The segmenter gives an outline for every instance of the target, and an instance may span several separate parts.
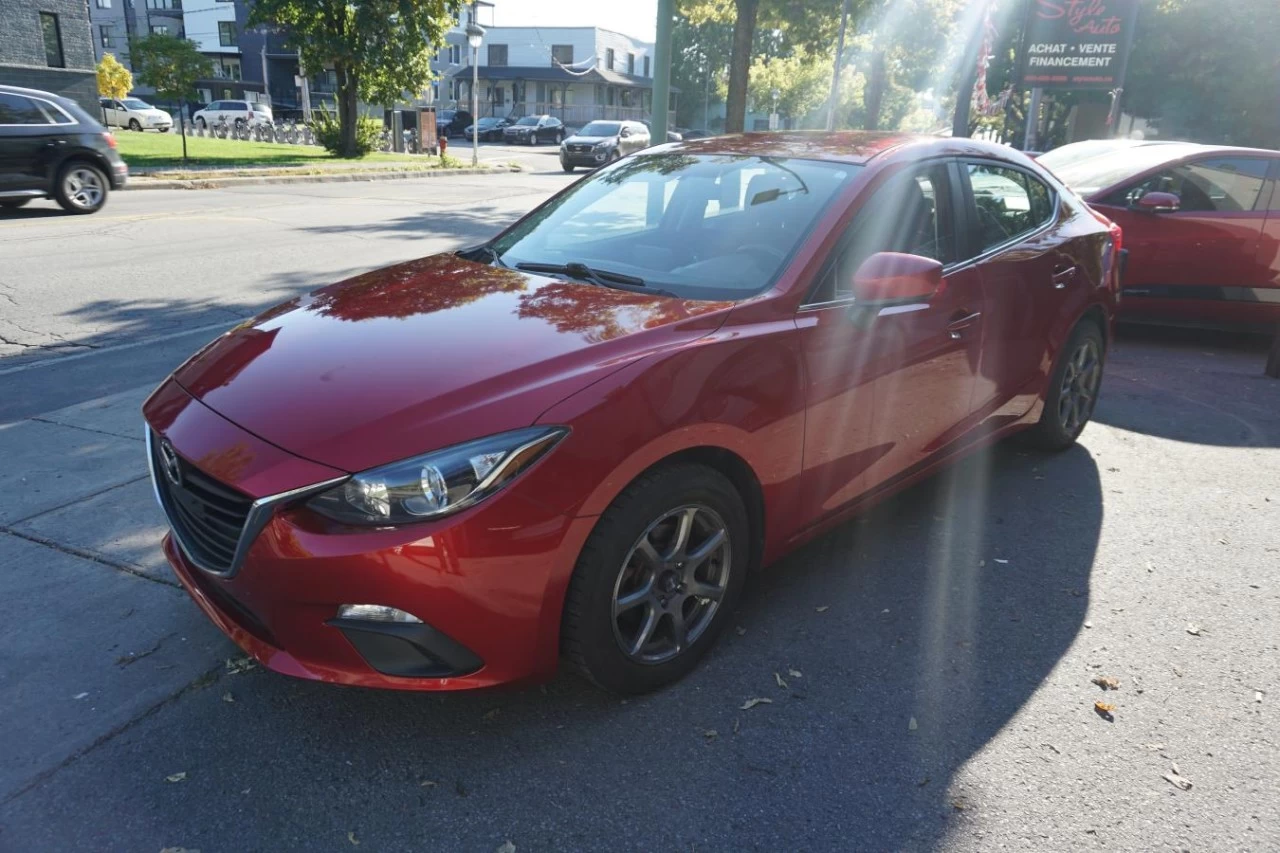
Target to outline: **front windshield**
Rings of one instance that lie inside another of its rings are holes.
[[[530,126],[537,125],[540,120],[536,117],[525,117],[520,119],[517,123],[518,126]]]
[[[1135,147],[1108,154],[1082,159],[1057,168],[1049,166],[1056,176],[1076,192],[1085,195],[1096,192],[1192,152],[1194,147],[1168,144]]]
[[[498,123],[501,119],[494,117],[483,117],[478,122],[479,126],[484,127],[492,126]]]
[[[620,124],[615,122],[603,122],[593,121],[588,124],[579,131],[578,135],[586,137],[607,137],[619,135],[620,130]]]
[[[504,265],[575,263],[643,279],[648,286],[691,299],[741,299],[763,291],[776,279],[835,194],[862,168],[856,165],[774,157],[664,153],[631,157],[581,182],[499,238],[492,246]]]
[[[128,98],[122,101],[125,107],[135,110],[146,110],[154,108],[151,105],[136,98]]]

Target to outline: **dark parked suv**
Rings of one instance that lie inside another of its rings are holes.
[[[105,204],[109,191],[123,187],[127,179],[127,166],[115,150],[116,141],[99,122],[71,100],[47,92],[0,85],[0,210],[15,209],[35,198],[53,198],[67,211],[80,214],[96,212]]]

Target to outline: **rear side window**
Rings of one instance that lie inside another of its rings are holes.
[[[1261,195],[1268,171],[1268,161],[1257,158],[1237,158],[1205,159],[1172,167],[1112,193],[1102,202],[1119,206],[1133,205],[1146,193],[1156,191],[1173,193],[1181,199],[1181,210],[1205,212],[1239,212],[1265,208],[1269,200]]]
[[[51,123],[35,101],[22,96],[0,93],[0,125],[46,125]]]
[[[986,164],[968,164],[967,169],[975,206],[980,251],[985,251],[1038,228],[1052,218],[1052,194],[1047,186],[1027,173],[1011,168]]]
[[[48,123],[55,124],[68,124],[73,123],[72,119],[56,106],[50,103],[38,100],[34,100],[35,105],[41,111]]]

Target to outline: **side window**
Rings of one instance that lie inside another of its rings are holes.
[[[980,247],[979,251],[985,251],[1040,226],[1052,216],[1051,193],[1040,181],[1019,170],[984,164],[969,164],[967,167],[975,205]]]
[[[931,258],[946,264],[955,260],[955,231],[948,170],[946,164],[935,164],[925,171],[895,177],[876,191],[859,212],[836,251],[834,259],[808,302],[812,305],[851,298],[854,275],[863,262],[874,253],[887,251],[913,254]]]
[[[1260,200],[1260,193],[1266,181],[1268,161],[1257,158],[1213,158],[1178,165],[1111,194],[1104,202],[1122,206],[1134,205],[1145,193],[1155,191],[1168,192],[1179,196],[1182,210],[1204,212],[1237,212],[1253,210]],[[1261,203],[1265,205],[1267,200],[1261,198]]]
[[[42,111],[35,102],[27,98],[10,94],[0,93],[0,125],[45,125],[50,123]]]

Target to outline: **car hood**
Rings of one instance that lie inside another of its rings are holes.
[[[576,135],[566,139],[565,142],[575,144],[597,144],[603,142],[617,142],[618,136],[580,136]]]
[[[311,461],[354,472],[482,436],[527,426],[553,405],[634,360],[665,349],[689,345],[720,327],[732,303],[687,300],[611,289],[471,262],[452,254],[434,256],[365,274],[282,304],[220,337],[178,369],[174,378],[193,396],[254,435]]]

